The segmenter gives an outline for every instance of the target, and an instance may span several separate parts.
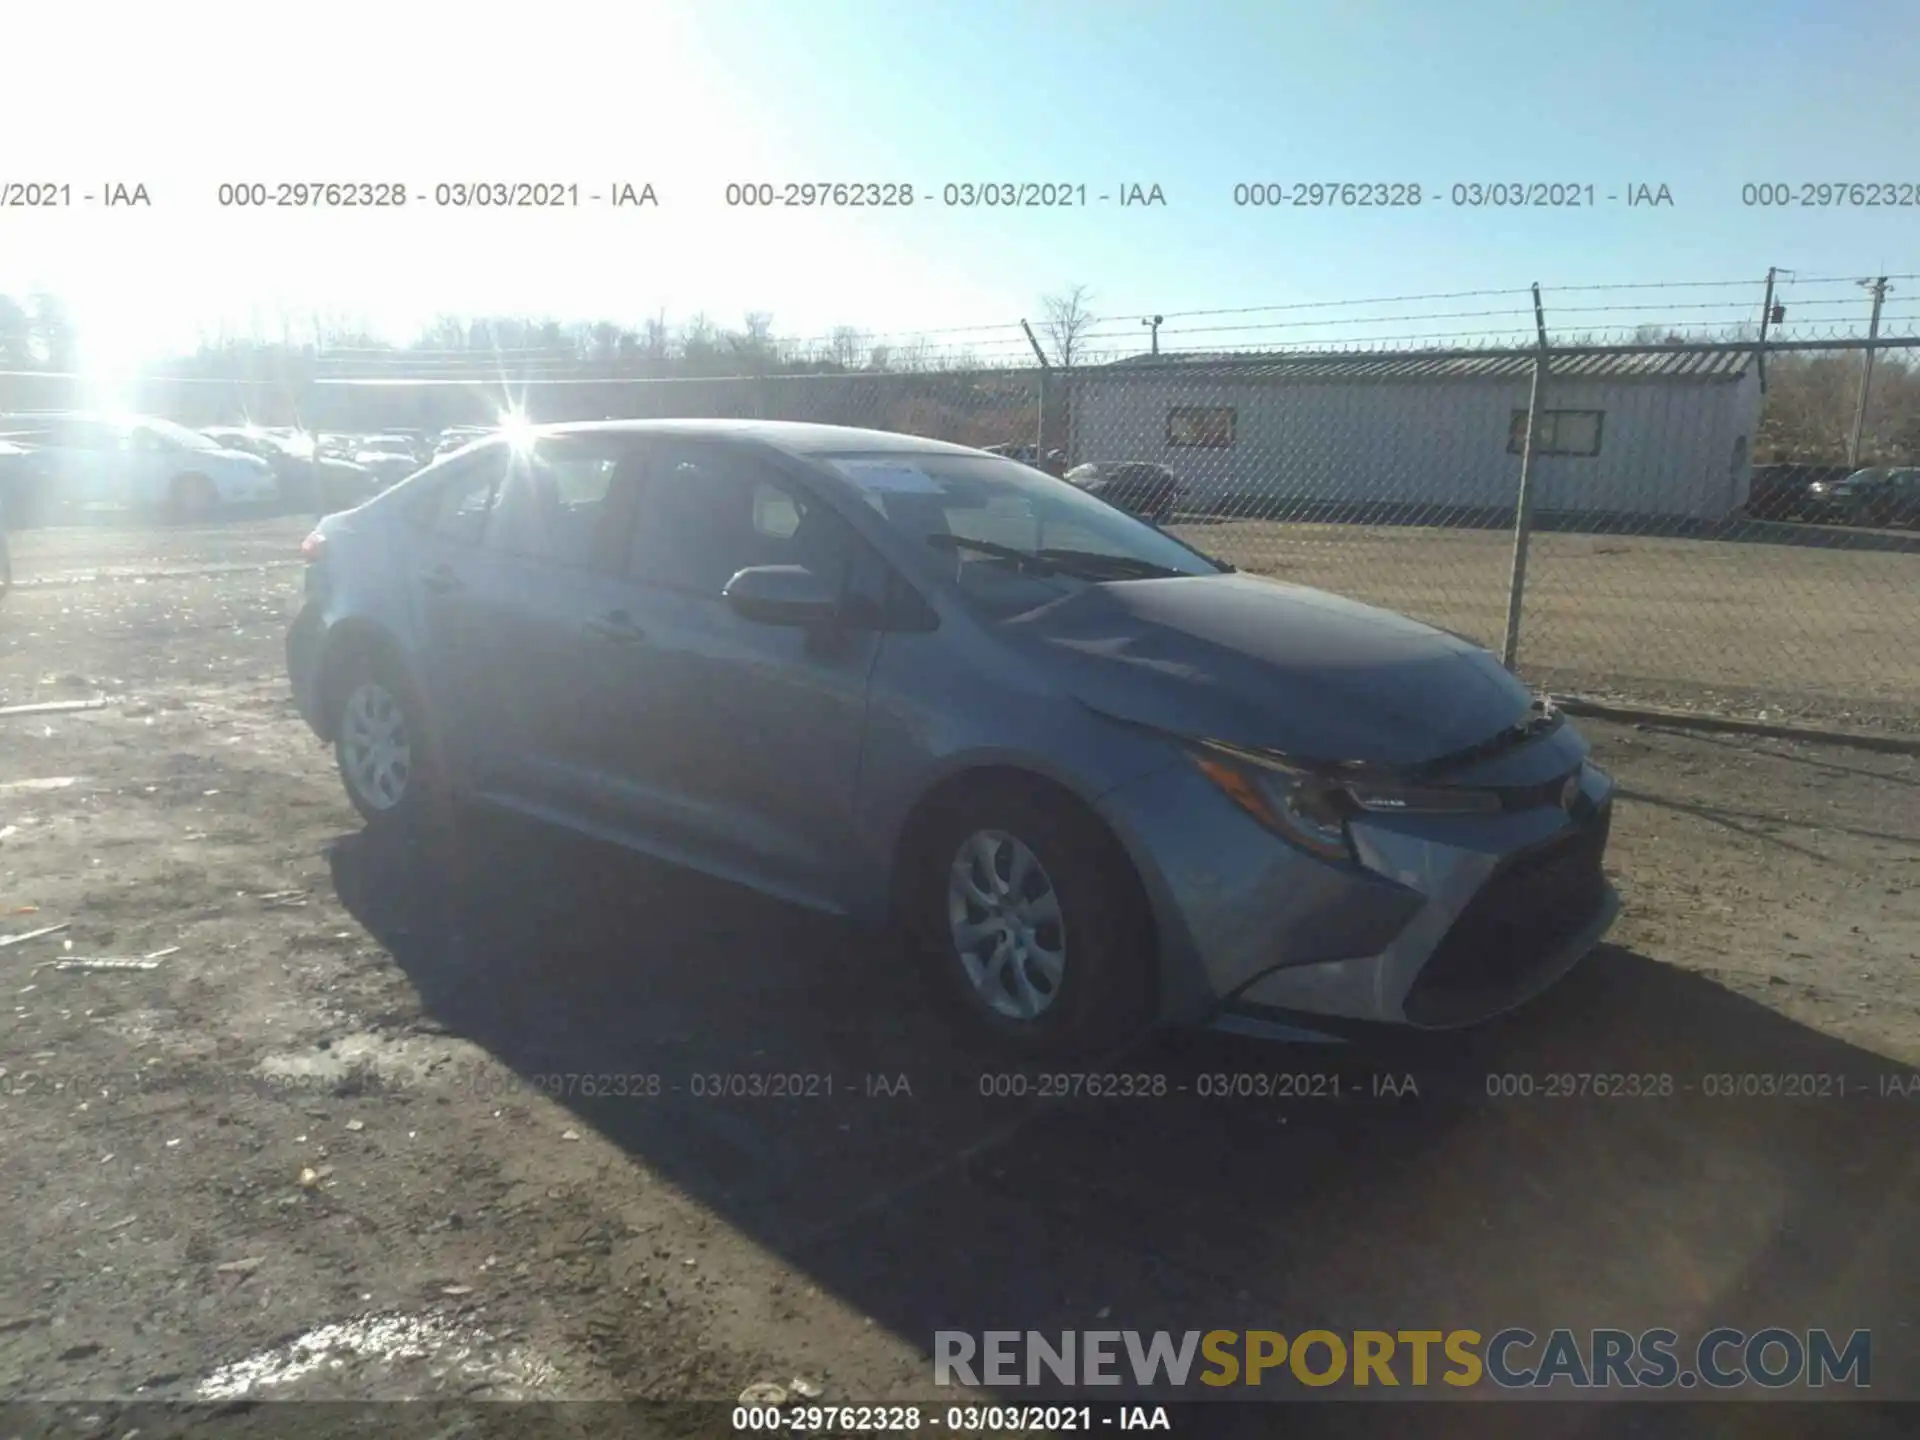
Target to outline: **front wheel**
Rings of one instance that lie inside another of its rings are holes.
[[[429,811],[436,780],[424,716],[414,692],[394,667],[376,660],[353,660],[333,688],[337,703],[332,725],[336,763],[349,799],[371,829],[398,831],[416,823]]]
[[[1099,1055],[1118,1050],[1148,1027],[1152,1012],[1154,943],[1137,877],[1122,849],[1094,819],[1065,798],[1031,794],[1024,787],[988,786],[949,805],[918,847],[909,927],[943,1005],[971,1036],[1003,1052],[1037,1058]]]

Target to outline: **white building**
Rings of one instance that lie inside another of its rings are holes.
[[[1153,461],[1185,479],[1194,509],[1327,509],[1333,513],[1428,511],[1510,517],[1517,495],[1532,359],[1513,355],[1459,358],[1379,353],[1257,357],[1145,357],[1079,370],[1069,381],[1069,461]],[[1546,419],[1533,475],[1537,512],[1719,520],[1745,504],[1761,398],[1751,354],[1676,351],[1667,353],[1567,356],[1554,359],[1541,397]]]

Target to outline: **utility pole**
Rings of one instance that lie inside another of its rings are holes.
[[[1158,330],[1165,318],[1160,315],[1155,315],[1140,322],[1144,325],[1151,328],[1151,353],[1155,356],[1159,356],[1158,337]]]
[[[1877,338],[1884,299],[1889,287],[1887,277],[1882,276],[1870,281],[1860,281],[1861,285],[1871,290],[1873,301],[1867,347],[1864,352],[1864,361],[1849,452],[1849,467],[1858,467],[1869,393],[1875,358],[1874,342]]]
[[[1766,368],[1766,343],[1770,326],[1773,320],[1775,285],[1777,267],[1770,267],[1767,273],[1757,353],[1757,365],[1761,394],[1765,394],[1767,389]]]

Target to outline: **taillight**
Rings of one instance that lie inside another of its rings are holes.
[[[319,560],[322,556],[325,544],[325,536],[317,529],[304,538],[300,546],[300,553],[303,561],[310,564]]]

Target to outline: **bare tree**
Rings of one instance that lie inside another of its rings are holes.
[[[27,308],[10,296],[0,295],[0,364],[11,368],[24,369],[33,365],[35,359],[33,341],[33,323]]]
[[[679,340],[679,353],[686,369],[695,374],[712,374],[720,353],[720,337],[718,328],[704,312],[692,316],[683,328]]]
[[[853,369],[858,365],[863,337],[856,328],[849,326],[838,326],[831,332],[827,359],[844,369]]]
[[[657,315],[646,320],[643,325],[642,338],[642,352],[648,361],[657,364],[667,358],[669,351],[669,332],[665,310],[661,309]]]
[[[60,298],[45,290],[38,290],[32,297],[34,333],[48,369],[63,373],[75,370],[78,365],[78,337],[67,308]]]
[[[441,350],[460,350],[466,348],[467,328],[463,319],[453,315],[441,315],[435,317],[422,332],[419,343],[422,348]]]
[[[1056,364],[1069,370],[1082,355],[1090,331],[1096,320],[1088,306],[1092,296],[1087,286],[1078,284],[1042,300],[1042,330],[1053,352]]]

